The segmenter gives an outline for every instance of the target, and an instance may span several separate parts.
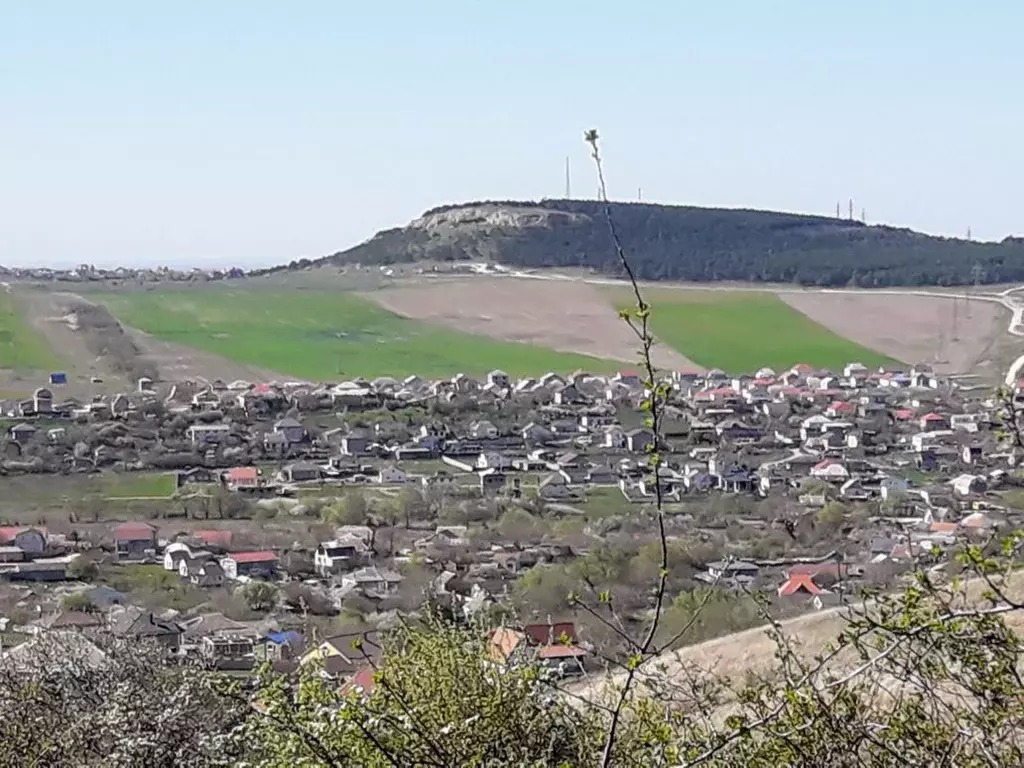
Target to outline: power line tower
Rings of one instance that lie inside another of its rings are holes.
[[[853,222],[854,216],[854,202],[852,198],[850,198],[848,204],[848,208],[849,220]]]
[[[840,203],[837,199],[836,206],[836,218],[839,219],[841,218],[841,212]]]

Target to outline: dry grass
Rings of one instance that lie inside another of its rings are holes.
[[[383,307],[402,316],[439,323],[454,328],[503,340],[529,343],[557,350],[637,363],[637,339],[617,316],[615,308],[596,287],[580,281],[550,281],[508,278],[468,278],[460,280],[423,281],[414,285],[379,290],[365,295]],[[666,346],[660,345],[654,349],[654,361],[657,367],[674,370],[700,370],[693,363]]]
[[[772,678],[778,663],[776,641],[768,634],[768,627],[761,626],[672,651],[647,664],[640,679],[657,679],[660,684],[685,684],[686,680],[703,675],[713,675],[732,680],[738,685],[751,678]],[[803,615],[780,623],[783,636],[801,659],[810,660],[824,651],[846,627],[850,616],[850,608],[841,607]],[[573,692],[581,697],[601,699],[624,682],[625,672],[598,675],[576,686]],[[967,584],[962,596],[953,605],[954,610],[977,605],[988,588],[983,580],[975,579]],[[1003,593],[1012,601],[1024,601],[1024,572],[1014,572],[1002,584]],[[852,669],[855,659],[852,652],[836,655],[829,665],[829,670],[835,672]],[[1003,615],[1006,625],[1024,638],[1024,612],[1015,611]],[[871,608],[860,605],[854,609],[871,612]]]

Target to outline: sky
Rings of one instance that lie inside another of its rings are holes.
[[[601,132],[611,197],[667,203],[760,208],[827,214],[851,198],[867,220],[947,235],[994,239],[1024,232],[1019,180],[1024,179],[1023,4],[1012,0],[864,0],[853,2],[730,0],[546,0],[324,1],[198,0],[159,4],[125,0],[0,0],[0,265],[263,266],[335,253],[440,204],[485,199],[564,197],[566,156],[570,158],[573,197],[594,197],[596,185],[582,136],[591,126]]]

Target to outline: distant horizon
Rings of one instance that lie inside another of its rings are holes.
[[[428,212],[439,208],[460,207],[478,204],[511,202],[538,204],[545,201],[557,201],[561,200],[599,202],[596,197],[566,197],[562,195],[532,199],[494,198],[482,200],[470,200],[432,205],[403,222],[377,230],[361,240],[317,255],[297,255],[267,262],[250,264],[222,262],[213,257],[193,261],[167,262],[144,262],[138,263],[90,261],[73,261],[46,263],[19,263],[14,260],[0,262],[0,266],[18,269],[49,269],[68,270],[87,264],[99,269],[156,269],[165,268],[178,270],[201,269],[217,270],[242,269],[247,272],[281,266],[303,259],[314,261],[352,248],[372,238],[385,229],[401,228]],[[704,205],[687,203],[667,202],[646,199],[640,200],[621,199],[612,197],[609,202],[616,204],[635,204],[672,207],[779,213],[837,220],[833,210],[831,214],[773,208],[752,208],[747,206]],[[864,225],[900,229],[908,229],[920,234],[954,240],[967,240],[966,232],[961,236],[925,231],[889,222],[873,222],[869,219]],[[983,239],[972,235],[970,242],[997,244],[1007,238],[1019,236],[1012,233],[997,239]],[[838,216],[839,220],[849,221],[848,216]],[[855,214],[853,221],[861,223]]]

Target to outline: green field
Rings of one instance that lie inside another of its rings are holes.
[[[166,473],[139,472],[135,473],[111,474],[104,476],[100,493],[109,499],[138,498],[166,498],[172,496],[177,489],[177,480],[174,473]]]
[[[657,338],[704,368],[718,368],[730,373],[753,372],[762,366],[782,370],[799,363],[838,371],[847,363],[857,361],[870,367],[899,364],[890,358],[837,335],[791,307],[775,294],[741,291],[661,290],[647,291],[652,307],[651,324]],[[627,308],[627,295],[620,289],[613,289],[617,307]]]
[[[166,340],[212,352],[235,361],[315,380],[327,380],[339,378],[418,375],[429,378],[446,377],[456,373],[481,374],[498,367],[512,375],[538,375],[550,370],[567,372],[580,368],[598,372],[615,371],[622,363],[547,349],[539,346],[495,340],[410,320],[387,311],[368,300],[347,292],[307,291],[247,291],[228,290],[131,292],[103,296],[108,308],[124,323]]]
[[[60,366],[46,342],[25,320],[18,311],[16,304],[10,294],[0,293],[0,368],[24,370],[58,370]]]

